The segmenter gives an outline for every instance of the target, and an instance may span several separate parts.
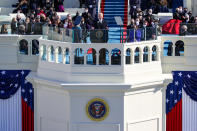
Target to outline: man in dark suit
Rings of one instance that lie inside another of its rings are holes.
[[[95,25],[95,29],[104,29],[108,30],[108,26],[107,23],[103,18],[103,14],[101,13],[99,13],[98,17],[98,21],[96,21]]]
[[[107,23],[103,18],[103,14],[101,13],[98,14],[98,19],[95,23],[93,29],[95,29],[94,34],[96,35],[97,43],[107,43],[108,41],[108,28],[109,30]],[[100,53],[99,59],[99,63],[102,65],[106,65],[106,51],[104,50],[102,50],[98,53]],[[93,39],[95,38],[94,36]]]
[[[108,27],[107,22],[103,19],[103,15],[104,14],[100,13],[98,15],[98,19],[99,20],[95,21],[93,29],[95,29],[94,33],[97,33],[95,34],[97,39],[102,43],[107,43],[108,39]]]

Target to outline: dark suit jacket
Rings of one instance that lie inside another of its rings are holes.
[[[94,26],[96,30],[96,31],[101,30],[102,30],[103,34],[102,41],[99,43],[107,43],[108,39],[108,33],[107,26],[108,28],[107,23],[105,20],[104,21],[103,19],[101,24],[99,21],[96,21],[95,25],[94,23]]]
[[[95,25],[95,29],[106,29],[108,26],[106,21],[104,20],[103,19],[101,24],[99,21],[96,21],[94,25]]]

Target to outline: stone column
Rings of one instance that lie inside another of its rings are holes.
[[[58,49],[59,51],[58,47],[56,51],[55,49],[55,62],[58,63],[60,62],[58,61],[59,59],[59,53]],[[61,54],[62,56],[62,51]],[[63,56],[61,57],[63,58]],[[64,59],[62,59],[62,60],[63,60]]]
[[[84,51],[84,65],[87,65],[87,57],[86,59],[87,55]]]
[[[157,53],[157,61],[158,61],[162,60],[160,59],[161,55],[161,51],[157,51],[156,55]]]
[[[143,52],[139,52],[139,63],[143,63]]]
[[[96,53],[96,65],[99,65],[99,53]]]
[[[66,55],[65,57],[66,53],[66,49],[62,51],[62,63],[65,64],[66,64]]]
[[[135,58],[134,52],[131,51],[130,58],[131,65],[132,64],[134,64],[134,56]]]
[[[175,56],[175,46],[176,48],[175,43],[174,41],[172,48],[173,47],[172,57],[173,56]]]
[[[111,65],[111,51],[109,51],[109,65]]]
[[[126,60],[125,62],[126,57],[125,59],[126,55],[125,53],[127,52],[122,52],[121,57],[121,66],[124,66],[126,63],[125,64]]]
[[[148,62],[151,62],[152,60],[152,51],[148,52]]]
[[[50,49],[49,48],[51,47],[47,46],[46,47],[46,51],[47,57],[47,61],[50,62]]]

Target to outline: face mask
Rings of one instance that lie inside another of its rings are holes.
[[[68,24],[69,23],[65,23],[64,26],[64,28],[66,28]]]
[[[85,10],[86,13],[88,13],[88,10]]]
[[[136,21],[136,25],[139,25],[139,23],[140,22]]]
[[[143,27],[146,27],[148,25],[143,25]]]

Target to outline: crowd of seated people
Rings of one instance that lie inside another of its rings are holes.
[[[170,34],[185,35],[196,34],[197,32],[197,16],[193,16],[191,11],[187,11],[189,10],[186,8],[181,7],[183,6],[179,6],[176,10],[173,15],[173,19],[169,20],[168,22],[163,25],[162,29],[164,34]]]
[[[66,29],[66,30],[65,34],[69,35],[69,30],[75,27],[76,26],[75,21],[76,18],[80,16],[82,18],[80,22],[80,27],[82,30],[82,38],[84,42],[87,42],[86,38],[89,36],[88,31],[93,28],[94,23],[98,19],[96,15],[96,6],[97,0],[85,0],[84,2],[85,6],[85,10],[81,15],[77,12],[75,16],[73,17],[68,13],[65,19],[61,19],[61,17],[57,15],[57,11],[60,13],[61,9],[60,5],[62,5],[64,0],[59,0],[57,1],[61,3],[58,5],[60,7],[57,10],[57,3],[52,0],[43,0],[38,3],[37,0],[21,0],[18,5],[16,10],[13,11],[15,12],[24,14],[26,18],[22,20],[20,14],[17,14],[16,18],[13,18],[11,24],[11,33],[14,34],[32,35],[33,34],[42,34],[42,28],[43,26],[52,27],[49,29],[53,29],[53,31],[58,33],[62,33],[61,31],[62,29]],[[62,7],[62,11],[63,11],[63,7]]]
[[[138,6],[132,14],[131,13],[131,18],[130,23],[127,27],[127,41],[129,42],[138,41],[147,40],[156,39],[156,36],[160,34],[161,32],[161,28],[159,26],[159,19],[155,18],[153,14],[153,10],[151,9],[144,13]]]
[[[183,8],[181,5],[178,9],[177,7],[176,10],[173,16],[173,18],[181,21],[180,26],[180,35],[185,35],[196,34],[197,32],[197,16],[193,16],[191,11],[187,11],[189,10],[187,8]]]
[[[35,10],[39,7],[45,10],[45,9],[48,10],[52,7],[54,7],[54,10],[58,12],[64,12],[64,5],[63,7],[64,0],[55,0],[57,1],[53,0],[19,0],[17,6],[16,4],[16,9],[13,10],[13,14],[14,13],[20,12],[25,14],[30,13],[31,13],[31,10]]]
[[[55,33],[56,32],[60,34],[64,33],[69,35],[69,30],[73,29],[76,27],[80,27],[81,33],[79,42],[83,41],[85,44],[87,41],[87,37],[90,35],[89,30],[96,29],[95,26],[99,21],[96,15],[95,11],[96,5],[98,1],[96,0],[80,0],[81,4],[85,4],[85,11],[81,15],[77,12],[73,18],[69,13],[65,19],[61,19],[61,17],[57,15],[57,11],[60,11],[64,0],[58,0],[58,2],[54,2],[53,0],[43,0],[39,2],[36,0],[20,0],[20,3],[18,4],[17,11],[24,13],[26,17],[24,21],[18,14],[17,17],[12,19],[11,26],[11,33],[16,34],[15,33],[28,35],[33,34],[42,34],[42,27],[44,26],[51,27]],[[165,0],[163,1],[158,0],[154,0],[148,1],[153,4],[149,4],[150,8],[144,11],[137,5],[138,0],[133,0],[134,3],[129,3],[132,7],[130,13],[131,19],[127,28],[127,36],[126,41],[129,42],[147,40],[151,40],[156,39],[157,35],[161,34],[161,29],[158,25],[160,20],[154,17],[153,13],[164,12],[168,12],[167,7]],[[191,11],[189,11],[185,8],[179,7],[174,14],[174,19],[178,19],[186,23],[197,23],[197,17],[193,17]],[[180,29],[184,29],[184,34],[188,34],[187,31],[191,27],[184,27]],[[76,24],[76,18],[81,16],[80,23]],[[101,29],[108,29],[107,25]],[[6,29],[6,25],[1,27]],[[7,33],[2,29],[1,33],[2,32]],[[63,33],[61,29],[65,29]],[[108,39],[108,35],[104,36]],[[108,33],[103,32],[106,34]]]
[[[136,11],[136,9],[140,7],[142,11],[145,11],[149,9],[152,9],[154,14],[156,14],[160,12],[169,12],[168,5],[169,2],[166,0],[131,0],[129,1],[130,7],[130,13],[132,16],[132,13]]]

